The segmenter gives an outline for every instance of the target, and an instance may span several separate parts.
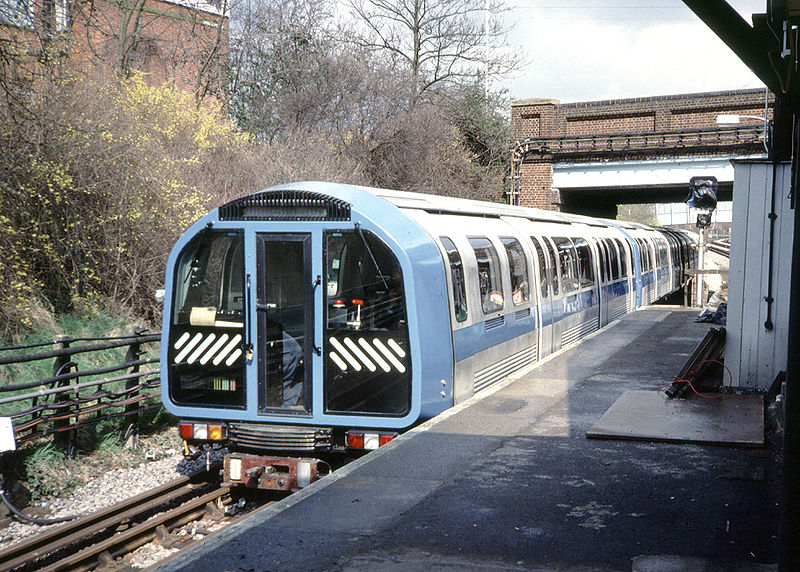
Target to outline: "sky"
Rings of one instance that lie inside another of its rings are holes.
[[[526,63],[519,72],[501,83],[512,99],[547,98],[558,100],[562,103],[739,89],[763,88],[763,84],[704,23],[679,0],[508,0],[508,21],[515,26],[507,38],[512,49],[525,53]],[[765,12],[766,0],[727,0],[752,25],[751,14]]]

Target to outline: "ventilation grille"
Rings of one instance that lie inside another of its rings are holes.
[[[231,221],[235,220],[246,221],[349,221],[351,205],[345,201],[321,194],[308,191],[264,191],[238,199],[219,207],[219,219]]]
[[[562,332],[562,349],[576,343],[589,334],[599,329],[599,319],[597,316],[585,322],[576,325]]]
[[[530,317],[531,311],[530,313],[530,308],[526,308],[522,310],[517,310],[515,313],[515,321],[517,321],[525,319],[529,317]]]
[[[620,300],[609,306],[610,321],[611,320],[619,319],[627,313],[628,307],[627,300],[627,296],[618,299]]]
[[[500,316],[484,321],[484,331],[487,331],[498,328],[503,326],[505,321],[504,316]]]
[[[526,366],[533,363],[537,360],[537,344],[529,346],[521,351],[511,355],[475,373],[474,380],[474,392],[476,393],[504,379],[513,373]]]
[[[332,444],[331,429],[325,428],[289,426],[264,425],[240,423],[228,423],[228,436],[231,441],[240,447],[278,451],[310,451],[329,450]]]

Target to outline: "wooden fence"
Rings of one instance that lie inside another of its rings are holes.
[[[101,338],[60,338],[54,341],[25,346],[0,348],[0,416],[11,418],[17,445],[35,439],[51,436],[57,444],[70,450],[74,448],[76,429],[104,420],[123,417],[127,418],[127,436],[138,434],[139,413],[160,406],[160,373],[158,365],[158,346],[161,334],[148,334],[141,329],[129,335]],[[49,372],[52,362],[52,375],[37,380],[15,383],[22,368]],[[81,361],[99,361],[102,355],[103,367],[78,367]],[[119,357],[124,348],[124,358]]]

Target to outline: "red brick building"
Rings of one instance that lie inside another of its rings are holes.
[[[157,85],[172,80],[180,88],[197,92],[204,96],[224,86],[222,67],[228,56],[228,17],[227,0],[75,0],[0,0],[0,48],[7,54],[13,54],[16,70],[7,64],[4,73],[30,73],[39,64],[56,58],[70,70],[94,73],[100,77],[112,77],[135,70],[143,72],[147,81]]]
[[[559,162],[599,161],[637,159],[679,155],[719,154],[757,149],[761,142],[755,128],[762,128],[766,105],[767,118],[771,117],[772,96],[768,100],[764,89],[745,90],[572,103],[563,103],[550,99],[529,99],[512,102],[512,126],[515,146],[511,200],[518,204],[553,210],[558,209],[558,196],[553,190],[553,164]],[[723,115],[739,115],[741,127],[736,129],[718,124],[718,117]]]

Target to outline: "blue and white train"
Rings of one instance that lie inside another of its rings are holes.
[[[162,398],[166,409],[181,419],[179,430],[189,452],[211,443],[225,444],[233,451],[225,461],[225,481],[264,488],[289,489],[303,486],[317,476],[316,454],[373,449],[392,440],[400,432],[453,406],[550,354],[572,344],[623,315],[681,289],[687,268],[695,266],[695,244],[688,232],[484,202],[328,183],[306,182],[275,187],[225,204],[195,223],[176,244],[168,259],[161,356]],[[273,455],[306,455],[303,459]]]

